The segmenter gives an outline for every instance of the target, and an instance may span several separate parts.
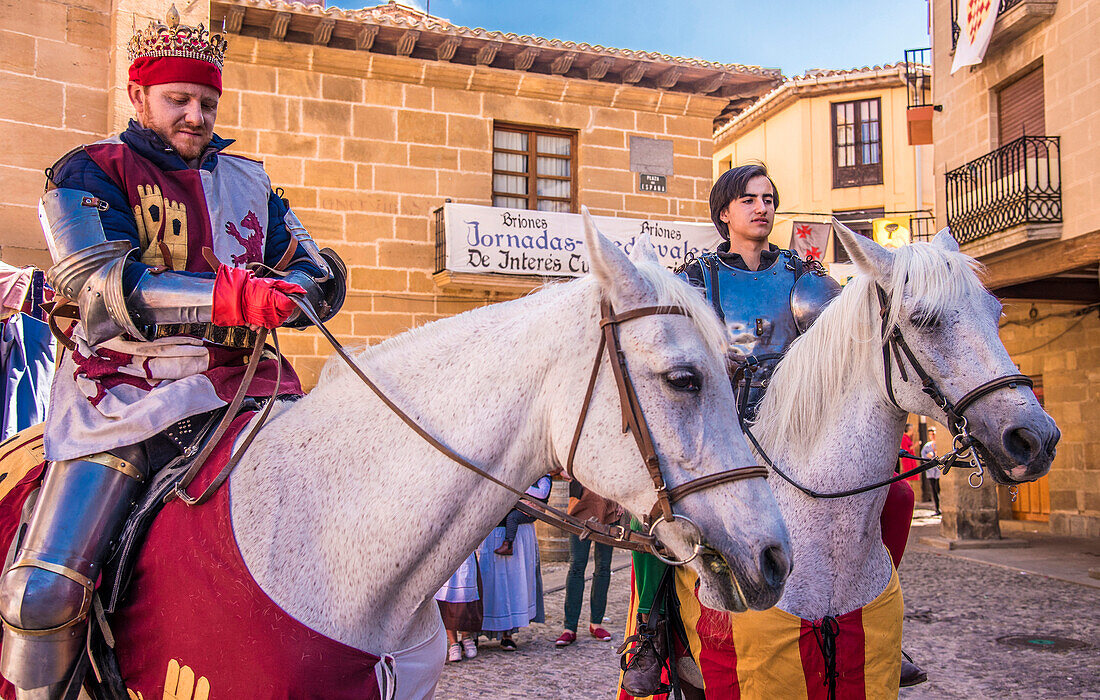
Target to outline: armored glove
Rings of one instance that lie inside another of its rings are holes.
[[[304,294],[305,290],[300,285],[277,278],[258,278],[249,270],[223,265],[218,268],[213,290],[213,324],[221,326],[256,325],[271,329],[277,327],[290,317],[297,307],[286,295],[292,293]]]

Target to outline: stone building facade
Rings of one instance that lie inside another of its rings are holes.
[[[1020,498],[1012,504],[1006,489],[990,490],[972,502],[957,479],[944,481],[949,511],[960,503],[987,521],[991,514],[1048,523],[1052,533],[1100,536],[1100,434],[1095,427],[1100,411],[1100,329],[1098,267],[1100,256],[1100,137],[1095,115],[1100,107],[1100,8],[1087,0],[1001,0],[991,43],[981,63],[950,73],[958,34],[970,30],[958,2],[931,0],[933,84],[932,99],[940,110],[933,115],[937,224],[951,226],[963,249],[986,265],[986,283],[1007,305],[1001,337],[1020,371],[1034,378],[1046,408],[1063,432],[1051,473],[1038,483],[1020,488]]]
[[[484,205],[517,200],[494,193],[494,182],[512,182],[494,175],[494,134],[503,130],[548,136],[572,149],[558,164],[569,172],[551,185],[558,198],[529,202],[575,212],[584,204],[595,214],[677,221],[707,221],[714,119],[732,114],[779,82],[779,71],[466,28],[395,3],[355,11],[282,0],[218,0],[182,6],[184,23],[205,22],[230,41],[216,131],[237,141],[230,151],[260,159],[320,245],[334,247],[349,265],[348,301],[330,328],[345,342],[375,342],[429,321],[526,292],[545,280],[535,277],[451,274],[436,267],[435,211],[446,201]],[[0,169],[0,211],[12,225],[0,241],[0,255],[11,264],[48,264],[34,209],[42,188],[41,170],[68,149],[123,128],[131,110],[125,100],[125,46],[129,28],[163,16],[170,2],[125,0],[35,0],[29,13],[21,5],[3,0],[0,18],[0,87],[33,96],[27,102],[8,100],[0,110],[0,134],[17,148]],[[632,169],[632,144],[638,137],[667,145],[671,155],[664,194],[640,191],[638,168]],[[283,342],[306,386],[312,386],[329,350],[319,333],[286,333]]]

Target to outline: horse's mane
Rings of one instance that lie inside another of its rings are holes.
[[[636,262],[636,268],[656,294],[656,305],[674,307],[686,311],[692,319],[708,350],[724,361],[728,345],[726,332],[711,306],[697,291],[656,262]],[[373,346],[360,346],[348,352],[360,362],[382,353],[399,352],[410,345],[424,343],[451,344],[437,332],[439,324],[464,324],[475,332],[478,327],[488,328],[494,324],[506,303],[482,307],[412,329]],[[528,300],[534,303],[550,301],[555,295],[567,293],[576,284],[595,284],[594,278],[565,282],[551,281],[516,302]],[[325,364],[318,381],[319,386],[338,380],[351,370],[334,353]]]
[[[805,458],[812,451],[828,420],[843,411],[851,392],[872,388],[883,401],[887,400],[882,363],[882,322],[875,280],[864,272],[851,279],[840,294],[822,313],[810,329],[793,343],[773,375],[772,384],[760,406],[755,432],[765,449],[771,451],[783,446],[796,459]],[[921,308],[929,314],[938,315],[951,308],[957,308],[966,296],[985,291],[976,273],[980,266],[972,257],[944,249],[934,244],[920,242],[899,248],[894,252],[892,271],[885,288],[891,301],[887,322],[888,331],[897,325],[903,299],[921,299]]]
[[[700,292],[656,262],[643,262],[637,264],[637,269],[656,292],[657,305],[678,308],[689,314],[708,349],[721,359],[721,365],[725,366],[725,358],[728,347],[728,337],[726,331],[711,305]]]

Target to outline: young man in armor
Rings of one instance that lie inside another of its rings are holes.
[[[51,410],[45,429],[46,470],[32,518],[0,583],[0,612],[4,625],[0,674],[15,686],[18,698],[75,697],[68,686],[86,640],[87,620],[96,582],[112,541],[151,475],[190,447],[201,427],[212,425],[240,389],[258,329],[308,323],[288,294],[302,295],[323,320],[336,313],[344,296],[344,273],[338,256],[318,249],[258,162],[222,153],[232,142],[214,134],[226,41],[202,27],[182,25],[174,6],[163,24],[154,22],[131,38],[128,94],[137,116],[121,134],[70,152],[48,171],[47,190],[40,204],[40,218],[54,262],[47,275],[56,292],[78,306],[80,319],[73,328],[52,387]],[[275,390],[277,360],[264,356],[246,395],[266,397]],[[301,394],[300,383],[284,361],[279,393]],[[258,276],[269,269],[281,270],[279,277]]]
[[[718,245],[717,250],[687,261],[678,272],[705,294],[730,332],[729,364],[739,419],[742,423],[752,423],[773,371],[793,341],[809,327],[841,289],[818,262],[799,259],[795,254],[768,242],[779,203],[778,190],[762,164],[748,164],[727,171],[718,178],[710,193],[711,218],[724,241]],[[662,691],[661,673],[668,643],[650,618],[665,614],[655,596],[669,568],[651,554],[633,553],[633,562],[638,601],[638,639],[634,655],[624,669],[622,689],[632,696],[643,697]]]

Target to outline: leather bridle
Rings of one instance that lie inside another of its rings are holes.
[[[606,349],[619,395],[622,417],[623,433],[632,432],[646,468],[653,482],[657,499],[649,514],[649,533],[651,537],[660,521],[671,522],[678,519],[690,524],[698,531],[698,526],[686,516],[674,513],[673,505],[687,495],[719,484],[757,477],[767,478],[768,470],[762,466],[740,467],[697,478],[668,489],[660,468],[660,460],[655,448],[650,430],[630,377],[618,335],[618,326],[624,322],[653,315],[691,315],[679,307],[656,306],[642,307],[616,314],[609,301],[601,300],[601,333],[593,366],[565,466],[565,474],[572,479],[573,463]],[[701,550],[701,536],[692,555],[688,560],[673,561],[654,551],[658,557],[672,565],[682,565],[694,558]]]
[[[947,425],[953,436],[953,447],[958,457],[970,460],[977,471],[970,475],[970,484],[975,487],[982,485],[984,468],[979,450],[980,442],[969,433],[965,411],[979,399],[1001,388],[1015,389],[1019,385],[1034,387],[1032,378],[1018,373],[1001,376],[981,384],[965,394],[954,403],[950,400],[920,363],[896,323],[890,329],[889,318],[889,296],[881,286],[876,284],[879,301],[882,324],[884,373],[887,392],[890,402],[900,409],[894,394],[892,378],[892,364],[896,363],[903,382],[910,381],[905,366],[906,360],[922,385],[922,391],[929,396],[944,413],[947,419]]]
[[[532,498],[475,465],[429,433],[390,399],[362,370],[322,322],[308,302],[301,295],[291,294],[291,298],[306,317],[319,329],[342,359],[382,402],[427,443],[450,459],[519,497],[518,510],[585,539],[626,549],[651,553],[670,565],[686,564],[705,550],[699,527],[689,518],[673,511],[673,504],[690,494],[722,483],[767,476],[767,469],[762,466],[741,467],[702,477],[668,488],[660,470],[660,463],[649,428],[627,369],[625,356],[618,339],[618,324],[652,315],[690,315],[680,308],[655,306],[643,307],[616,314],[607,300],[601,303],[601,333],[594,364],[570,448],[565,471],[571,478],[573,462],[591,402],[603,355],[606,348],[619,395],[623,418],[623,431],[633,433],[644,463],[653,481],[657,498],[648,518],[651,522],[647,533],[633,531],[618,524],[606,525],[594,519],[584,521]],[[699,534],[692,555],[683,560],[670,560],[661,550],[655,531],[658,523],[679,520],[690,524]],[[239,453],[218,477],[217,485],[221,484],[239,458]]]
[[[983,383],[953,403],[937,385],[934,378],[925,370],[908,344],[896,322],[891,329],[889,321],[889,297],[881,285],[876,284],[882,321],[881,330],[885,385],[890,402],[900,410],[905,411],[897,402],[893,389],[892,364],[896,363],[903,381],[909,381],[905,363],[909,364],[922,385],[922,391],[928,395],[944,413],[953,436],[952,450],[944,456],[929,460],[922,460],[919,466],[873,484],[837,492],[820,492],[802,485],[775,465],[751,431],[751,426],[745,425],[743,430],[765,463],[783,479],[811,498],[826,499],[847,497],[867,492],[910,477],[938,466],[945,474],[959,462],[969,462],[975,469],[968,478],[968,483],[976,489],[983,484],[984,467],[980,453],[981,443],[969,433],[965,411],[979,399],[1001,388],[1015,388],[1020,385],[1033,386],[1033,381],[1025,375],[1019,374],[1004,375]],[[902,457],[915,458],[903,452]]]

